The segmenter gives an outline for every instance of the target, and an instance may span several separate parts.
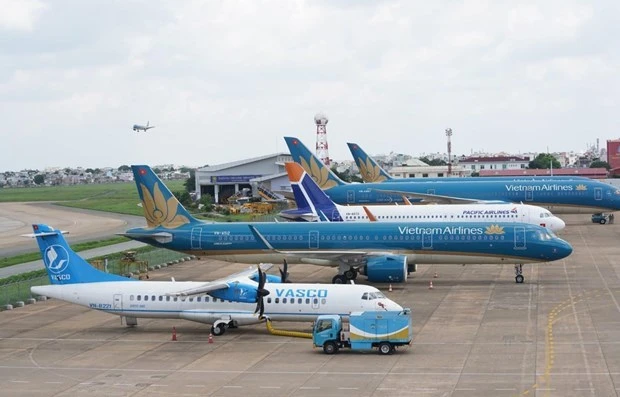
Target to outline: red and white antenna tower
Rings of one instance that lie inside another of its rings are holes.
[[[330,160],[328,151],[328,147],[326,125],[328,123],[328,119],[326,115],[321,113],[317,113],[314,117],[314,120],[317,127],[316,154],[316,155],[325,165],[330,166]]]
[[[451,147],[451,137],[453,133],[451,128],[444,129],[447,139],[448,161],[448,177],[452,177],[452,168]]]

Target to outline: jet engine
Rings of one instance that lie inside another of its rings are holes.
[[[361,273],[366,275],[369,282],[383,282],[398,283],[406,281],[408,272],[407,256],[403,255],[398,255],[386,254],[386,255],[371,257],[368,258],[365,265],[361,269]]]

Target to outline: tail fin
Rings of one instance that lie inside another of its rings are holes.
[[[141,201],[148,227],[153,228],[160,226],[171,229],[177,228],[185,224],[197,222],[181,204],[165,185],[152,170],[149,166],[143,165],[132,165],[132,169],[135,181]]]
[[[106,273],[98,270],[93,267],[71,249],[62,235],[62,232],[43,224],[33,224],[33,228],[34,234],[29,235],[36,238],[45,266],[51,284],[69,284],[99,282],[110,281],[131,281],[131,279],[113,274]]]
[[[335,186],[347,184],[339,178],[313,154],[310,151],[299,139],[292,137],[284,137],[294,161],[300,164],[304,169],[314,180],[321,189],[326,190]]]
[[[347,143],[348,146],[355,161],[359,168],[363,180],[368,183],[371,182],[381,182],[393,179],[388,173],[379,166],[377,162],[364,151],[356,143]]]
[[[305,210],[314,214],[322,221],[343,221],[338,209],[338,205],[336,205],[304,170],[298,163],[288,162],[285,165],[294,194],[298,209]]]

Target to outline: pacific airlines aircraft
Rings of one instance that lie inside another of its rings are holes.
[[[148,227],[129,229],[121,235],[163,248],[190,253],[200,256],[212,256],[225,261],[245,263],[280,262],[285,258],[291,263],[303,263],[339,267],[339,274],[332,279],[335,284],[356,278],[358,272],[366,275],[371,282],[405,282],[409,270],[415,271],[415,263],[469,264],[498,263],[518,264],[517,281],[522,283],[521,263],[556,261],[570,255],[572,247],[549,230],[540,226],[518,223],[477,221],[468,223],[410,221],[365,223],[355,224],[343,222],[205,223],[192,217],[148,166],[135,164],[132,168]]]
[[[561,219],[553,215],[547,210],[541,207],[523,204],[514,204],[510,203],[498,204],[398,205],[342,206],[334,203],[304,170],[299,164],[290,162],[285,164],[297,205],[297,209],[285,210],[280,213],[282,217],[293,220],[343,222],[367,222],[372,221],[395,222],[411,221],[436,222],[450,222],[463,223],[477,221],[527,223],[546,227],[555,232],[563,229],[566,225]]]
[[[152,318],[183,319],[212,325],[211,332],[215,335],[222,335],[227,328],[259,323],[267,319],[289,321],[311,321],[321,314],[337,314],[346,316],[353,311],[402,310],[401,306],[386,297],[375,287],[359,284],[347,285],[281,283],[280,277],[270,276],[270,283],[260,267],[268,268],[272,265],[261,265],[219,280],[207,282],[171,281],[140,281],[100,271],[94,268],[72,250],[66,242],[61,232],[43,224],[34,224],[33,228],[43,259],[51,285],[30,287],[32,293],[46,296],[124,317],[126,325],[137,326],[137,318]],[[258,283],[252,279],[257,275]]]
[[[553,213],[595,213],[620,210],[620,188],[590,179],[584,180],[491,180],[491,178],[479,181],[469,180],[463,183],[441,181],[421,182],[389,182],[354,184],[347,184],[337,177],[295,137],[284,137],[294,160],[304,168],[333,201],[339,204],[379,204],[402,203],[405,198],[422,199],[424,203],[432,202],[448,204],[464,203],[519,202],[540,206],[548,209]]]
[[[347,143],[351,153],[360,171],[363,181],[367,183],[372,182],[382,182],[386,181],[393,182],[417,182],[422,181],[426,182],[433,181],[450,181],[463,182],[471,180],[477,181],[486,180],[486,178],[474,177],[438,177],[416,178],[395,178],[390,175],[370,156],[358,145],[354,143]],[[516,181],[544,180],[545,181],[568,180],[590,180],[589,178],[581,176],[495,176],[493,177],[487,177],[495,181],[501,180]]]

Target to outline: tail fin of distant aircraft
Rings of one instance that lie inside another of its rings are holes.
[[[314,180],[321,189],[326,190],[338,185],[345,185],[346,183],[339,178],[313,154],[310,151],[299,139],[292,137],[284,137],[294,161],[300,164],[304,169]]]
[[[160,226],[171,229],[177,228],[183,225],[198,222],[181,204],[165,185],[152,170],[148,165],[132,165],[132,169],[135,181],[141,201],[148,227],[153,228]]]
[[[298,163],[288,162],[285,165],[293,191],[297,205],[299,210],[305,210],[314,214],[320,221],[343,221],[338,209],[338,205],[333,202],[316,183],[304,169]]]
[[[62,235],[62,232],[54,229],[44,224],[32,224],[34,233],[28,236],[36,238],[51,284],[66,284],[85,283],[109,281],[131,281],[132,279],[104,272],[96,269],[78,255],[71,249]]]
[[[371,182],[381,182],[393,179],[386,171],[382,169],[376,161],[371,157],[358,145],[354,143],[347,143],[348,146],[355,161],[359,168],[363,180],[368,183]]]

